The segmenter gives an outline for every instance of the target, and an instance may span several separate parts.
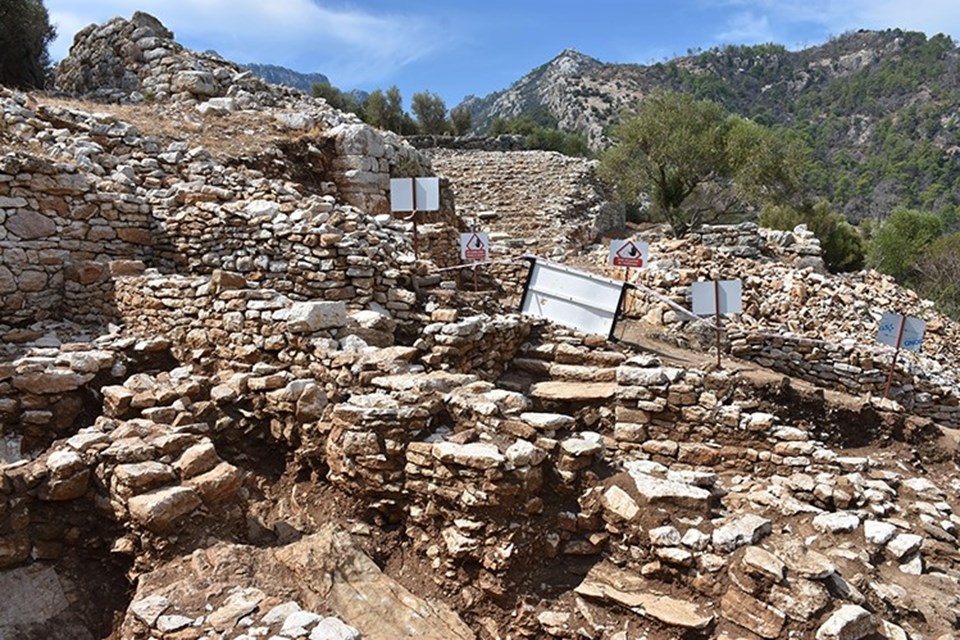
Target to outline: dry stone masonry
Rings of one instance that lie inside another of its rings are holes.
[[[617,342],[516,314],[515,298],[527,270],[523,261],[485,270],[476,290],[457,276],[457,233],[470,227],[488,230],[502,258],[533,250],[603,271],[598,233],[624,234],[622,214],[594,183],[591,163],[539,152],[444,149],[425,154],[314,99],[258,81],[230,61],[188,51],[153,17],[139,13],[81,30],[57,76],[61,90],[106,101],[98,104],[0,90],[0,597],[0,637],[230,640],[512,640],[521,638],[827,640],[954,638],[960,628],[960,472],[957,466],[959,327],[878,274],[825,275],[816,242],[805,229],[769,233],[750,224],[709,228],[683,241],[650,229],[652,264],[632,277],[684,307],[696,279],[744,277],[745,313],[729,320],[725,346],[738,360],[719,370],[700,346],[702,325],[644,292],[635,292]],[[895,402],[881,400],[878,390],[889,354],[870,346],[879,312],[887,309],[924,315],[929,330],[922,354],[905,358],[895,377]],[[387,212],[389,179],[442,173],[442,211],[421,219],[420,257],[413,256],[410,223]]]

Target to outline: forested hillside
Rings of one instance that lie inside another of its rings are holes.
[[[607,145],[609,127],[640,98],[659,88],[678,90],[719,102],[724,108],[803,140],[809,147],[812,161],[806,171],[805,185],[811,196],[825,198],[852,219],[884,218],[900,205],[938,213],[948,221],[956,219],[960,200],[960,52],[950,38],[939,34],[929,38],[921,33],[892,30],[881,32],[861,31],[840,36],[823,45],[792,52],[776,44],[721,47],[650,65],[606,64],[569,49],[515,83],[510,89],[463,103],[471,110],[476,128],[482,131],[497,120],[547,113],[562,130],[586,133],[595,149]]]

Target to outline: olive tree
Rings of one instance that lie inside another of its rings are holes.
[[[776,135],[772,130],[738,116],[726,113],[720,105],[711,101],[698,101],[686,94],[658,90],[642,100],[634,113],[625,117],[610,132],[616,144],[601,154],[600,175],[611,184],[628,205],[637,206],[645,197],[649,199],[652,214],[668,222],[679,237],[705,223],[733,215],[756,212],[763,203],[787,201],[798,189],[798,169],[803,160],[799,150]]]

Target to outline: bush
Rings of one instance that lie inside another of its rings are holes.
[[[941,312],[960,321],[960,232],[939,238],[927,247],[917,261],[914,270],[917,292],[924,297],[934,301]]]
[[[806,224],[808,228],[820,241],[824,262],[831,272],[855,271],[863,268],[865,261],[865,248],[863,239],[856,229],[847,222],[843,215],[832,210],[826,201],[821,201],[813,205],[806,204],[798,208],[787,205],[766,205],[760,214],[760,224],[765,227],[775,229],[790,230],[801,224]]]

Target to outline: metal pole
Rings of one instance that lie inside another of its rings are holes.
[[[629,267],[624,267],[624,271],[623,278],[624,282],[628,282]]]
[[[419,259],[418,237],[417,216],[417,203],[416,182],[416,178],[411,178],[412,190],[412,205],[413,211],[412,215],[413,227],[413,245],[416,259]]]
[[[718,369],[722,369],[721,356],[721,324],[719,300],[719,282],[714,280],[715,302],[715,321],[716,339],[717,361],[717,365]]]
[[[476,260],[473,265],[473,275],[474,291],[477,292],[478,290],[478,281],[477,270],[478,268]]]
[[[905,326],[906,316],[901,314],[901,320],[898,332],[894,356],[891,363],[886,382],[884,396],[884,400],[889,399],[889,393],[891,388],[892,380],[899,352],[901,348],[902,339]]]

